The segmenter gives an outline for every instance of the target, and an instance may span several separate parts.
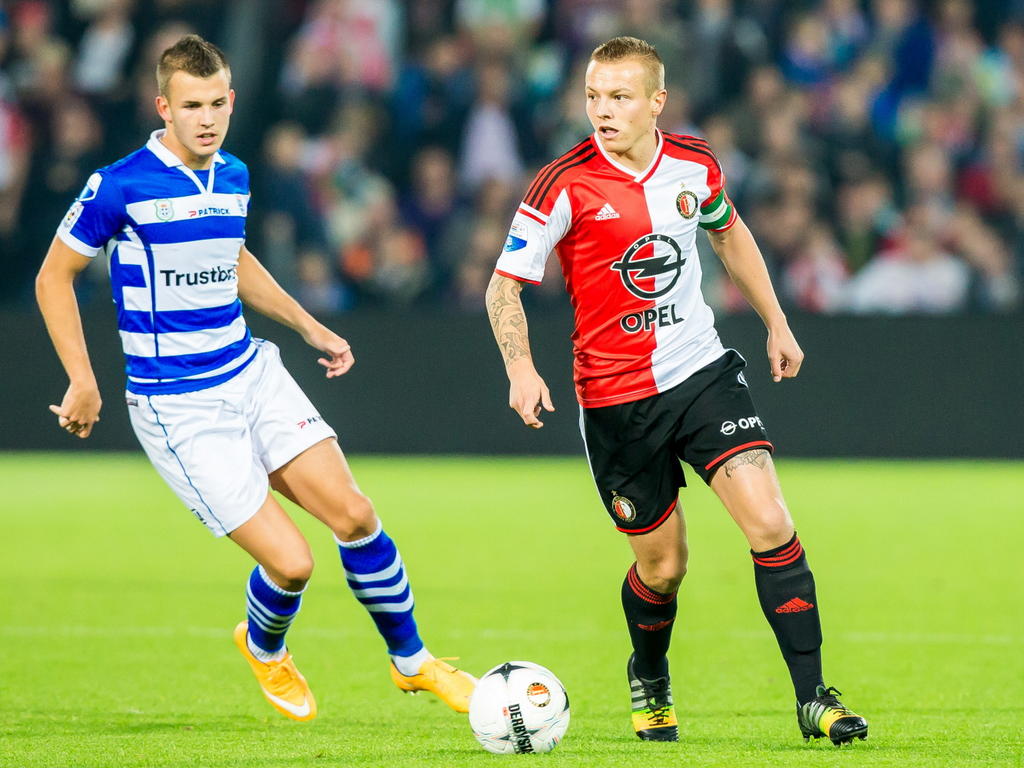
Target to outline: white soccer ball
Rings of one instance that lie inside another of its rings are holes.
[[[570,719],[568,696],[563,686],[554,674],[544,667],[526,661],[511,661],[494,667],[481,677],[470,700],[469,721],[475,737],[487,751],[500,754],[549,752],[560,742],[567,730]]]

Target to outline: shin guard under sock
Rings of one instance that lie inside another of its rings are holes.
[[[670,644],[672,628],[677,611],[676,592],[664,594],[653,591],[640,580],[635,562],[629,570],[622,586],[622,603],[634,652],[634,671],[641,678],[653,680],[668,675],[667,652]]]
[[[791,677],[798,702],[802,704],[815,697],[817,685],[822,684],[821,655],[820,648],[822,640],[819,612],[814,580],[798,537],[794,534],[790,541],[779,547],[763,552],[750,551],[753,558],[756,588],[762,610],[774,632]]]

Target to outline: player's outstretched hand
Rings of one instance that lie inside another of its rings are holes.
[[[99,421],[99,414],[102,404],[99,390],[95,385],[87,386],[78,386],[70,383],[60,406],[50,404],[48,409],[58,417],[58,425],[69,433],[84,439],[90,435],[94,424]]]
[[[784,378],[796,378],[804,358],[804,355],[789,327],[786,325],[779,329],[769,330],[767,344],[767,349],[773,381],[777,383]]]
[[[542,409],[552,413],[555,409],[547,386],[534,367],[531,360],[523,358],[512,363],[508,368],[510,382],[509,405],[522,419],[525,425],[536,429],[543,428],[543,423],[538,418]]]
[[[349,343],[344,339],[320,324],[310,332],[305,339],[308,344],[324,353],[325,357],[319,358],[317,362],[326,368],[326,378],[332,378],[341,376],[351,368],[355,361]]]

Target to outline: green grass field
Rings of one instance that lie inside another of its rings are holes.
[[[211,538],[165,487],[140,455],[0,455],[0,480],[3,484],[0,639],[0,765],[67,767],[495,766],[539,760],[546,765],[651,767],[674,766],[1024,766],[1024,463],[779,462],[780,476],[817,580],[823,614],[827,681],[845,691],[844,701],[871,722],[870,739],[840,750],[823,741],[805,745],[797,731],[788,677],[754,595],[751,564],[742,537],[705,487],[684,492],[692,555],[670,659],[682,737],[679,744],[642,744],[630,732],[624,670],[628,644],[617,598],[629,551],[600,510],[583,459],[357,458],[351,463],[402,550],[416,592],[420,630],[436,655],[459,655],[461,666],[477,674],[506,659],[527,659],[551,667],[566,685],[572,702],[572,723],[564,743],[548,756],[492,756],[478,748],[465,720],[429,696],[401,696],[389,681],[385,654],[371,622],[346,589],[330,536],[313,521],[295,515],[313,542],[318,567],[288,642],[318,697],[321,717],[306,725],[284,720],[266,705],[229,635],[244,611],[243,583],[251,565],[232,543]]]

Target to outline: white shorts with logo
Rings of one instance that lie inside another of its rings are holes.
[[[256,339],[259,348],[252,362],[239,374],[223,384],[195,392],[149,396],[126,392],[132,426],[150,461],[182,502],[217,536],[226,535],[250,519],[263,504],[269,489],[268,475],[316,443],[336,435],[284,367],[276,344]]]

